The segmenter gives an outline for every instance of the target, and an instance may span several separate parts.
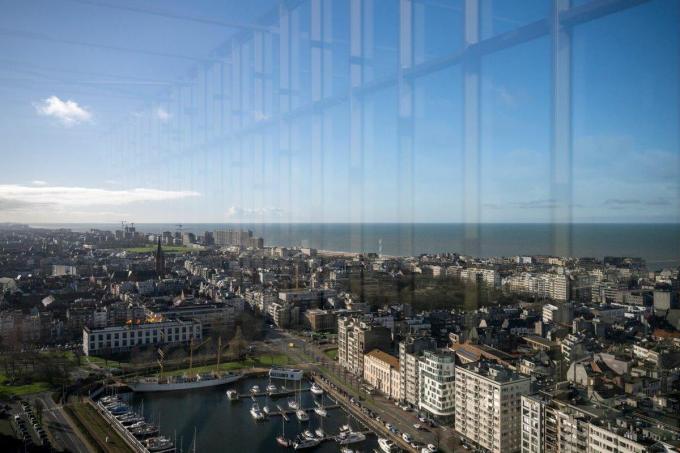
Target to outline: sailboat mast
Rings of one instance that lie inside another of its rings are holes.
[[[192,372],[193,356],[193,347],[194,341],[192,336],[190,343],[190,352],[189,371],[189,375],[190,377]]]
[[[217,357],[216,360],[216,373],[220,372],[219,371],[220,362],[221,356],[221,337],[222,336],[218,337]]]
[[[197,429],[195,425],[194,432],[194,436],[193,449],[193,453],[196,453],[196,447]]]

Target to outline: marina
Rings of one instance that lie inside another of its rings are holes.
[[[141,415],[148,420],[157,420],[163,434],[175,442],[177,452],[192,452],[196,443],[196,451],[221,451],[227,438],[233,451],[247,451],[257,453],[284,450],[305,450],[319,452],[335,452],[348,447],[355,451],[370,452],[378,448],[377,438],[362,424],[345,412],[338,403],[326,395],[318,396],[310,391],[311,385],[306,381],[297,382],[270,381],[268,376],[245,378],[234,383],[228,390],[236,392],[238,399],[229,399],[225,387],[212,387],[188,391],[120,394],[120,396],[130,407],[141,408]],[[289,396],[295,398],[299,405],[299,409],[291,409],[287,405]],[[270,396],[265,388],[273,382],[279,390]],[[306,421],[300,421],[297,415],[299,410],[307,416]],[[322,407],[327,415],[322,417],[315,411]],[[260,388],[260,392],[250,393],[255,384]],[[265,406],[269,408],[268,415],[264,410]]]

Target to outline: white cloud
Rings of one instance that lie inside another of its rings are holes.
[[[155,111],[155,116],[162,122],[166,122],[171,118],[171,114],[166,110],[162,107],[158,107]]]
[[[69,207],[104,206],[117,206],[140,202],[154,202],[176,200],[192,197],[200,196],[198,192],[188,191],[169,191],[153,189],[139,188],[124,190],[114,190],[78,187],[48,186],[41,186],[37,187],[16,185],[0,185],[0,209],[3,204],[7,205],[24,207],[39,206]]]
[[[47,182],[42,180],[34,180],[30,183],[37,186],[43,186],[47,185]]]
[[[271,207],[253,208],[253,209],[236,206],[231,206],[226,213],[227,218],[234,219],[245,219],[276,218],[280,217],[284,211],[280,208]]]
[[[58,96],[51,96],[34,105],[38,114],[45,116],[53,117],[59,120],[64,126],[70,126],[90,121],[93,115],[85,108],[80,106],[77,102],[70,100],[62,101]]]

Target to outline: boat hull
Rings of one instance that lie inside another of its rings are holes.
[[[127,383],[127,386],[135,392],[152,392],[175,391],[188,390],[212,387],[231,383],[236,381],[241,378],[241,375],[231,375],[213,379],[209,379],[187,382],[180,382],[160,383],[151,381],[149,382],[140,381]]]

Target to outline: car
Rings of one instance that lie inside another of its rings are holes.
[[[438,451],[438,449],[435,445],[431,444],[428,444],[426,448],[428,449],[428,451],[433,453]]]
[[[413,441],[412,436],[408,433],[402,433],[402,437],[405,442],[410,443]]]
[[[395,406],[399,407],[400,405],[399,401],[396,401],[394,402]]]
[[[392,431],[394,428],[394,426],[390,423],[386,423],[385,426],[388,430]]]
[[[413,427],[417,430],[421,430],[422,428],[422,427],[419,423],[415,423],[414,425],[413,423]]]
[[[408,412],[412,409],[409,406],[405,405],[401,405],[400,408],[404,411]]]
[[[420,415],[419,414],[418,419],[421,423],[425,423],[426,422],[426,418],[424,416]]]

